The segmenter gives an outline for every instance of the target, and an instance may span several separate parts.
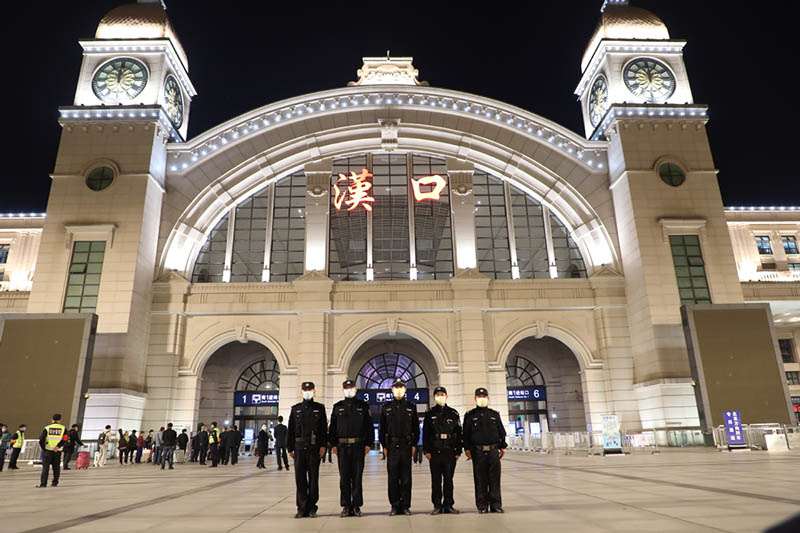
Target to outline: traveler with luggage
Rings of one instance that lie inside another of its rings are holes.
[[[63,470],[70,470],[69,465],[68,467],[69,462],[76,452],[76,448],[84,446],[84,444],[80,439],[78,431],[79,426],[77,424],[73,424],[67,433],[68,439],[67,443],[63,447]]]

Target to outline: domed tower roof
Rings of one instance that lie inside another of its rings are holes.
[[[607,1],[601,14],[600,20],[584,54],[581,65],[581,71],[585,70],[601,40],[605,39],[624,40],[638,39],[647,40],[670,40],[668,29],[661,19],[649,10],[627,5],[626,1],[617,2]]]
[[[136,3],[127,4],[114,8],[105,15],[98,25],[95,35],[95,39],[169,39],[173,45],[184,66],[188,71],[188,59],[171,22],[168,17],[163,3],[158,0],[152,1],[140,0]]]

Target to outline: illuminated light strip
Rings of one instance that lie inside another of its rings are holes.
[[[173,141],[179,142],[183,140],[180,134],[175,128],[161,106],[135,106],[122,106],[112,107],[108,106],[76,107],[59,107],[59,120],[68,121],[91,120],[107,121],[133,119],[158,119],[160,123],[169,134]]]
[[[180,80],[185,90],[192,99],[197,93],[186,73],[187,68],[177,56],[177,54],[172,44],[168,39],[163,39],[169,43],[169,46],[163,45],[152,45],[148,46],[138,45],[108,44],[112,41],[97,40],[99,41],[79,41],[79,43],[86,52],[95,53],[104,53],[111,52],[115,53],[128,52],[165,52],[170,64]]]
[[[654,117],[694,119],[708,119],[708,106],[696,104],[612,104],[602,121],[596,126],[594,132],[592,133],[591,140],[599,140],[613,119],[622,117],[623,118],[631,117],[635,118],[642,117]]]
[[[46,218],[46,213],[8,213],[4,214],[0,214],[0,219],[13,218]]]
[[[724,207],[724,211],[800,211],[800,206],[728,206]]]
[[[560,134],[525,117],[491,106],[449,96],[428,95],[409,93],[381,93],[332,96],[325,97],[305,102],[291,104],[279,109],[270,109],[257,116],[248,119],[246,123],[231,127],[190,150],[170,151],[168,170],[174,172],[186,169],[201,161],[222,146],[232,141],[245,138],[260,128],[267,128],[283,121],[302,116],[343,108],[370,105],[397,105],[429,108],[439,108],[460,112],[485,120],[490,120],[527,133],[531,136],[546,137],[550,144],[574,161],[594,169],[604,169],[607,149],[603,147],[585,148]],[[587,150],[595,153],[594,157],[585,159],[580,154]]]

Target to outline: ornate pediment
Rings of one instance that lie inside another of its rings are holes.
[[[347,86],[386,85],[396,85],[427,86],[428,82],[421,82],[417,79],[419,72],[413,65],[413,57],[391,57],[388,50],[386,57],[363,57],[363,66],[357,70],[358,80],[354,82],[349,82]]]

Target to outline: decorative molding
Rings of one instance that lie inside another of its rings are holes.
[[[347,86],[376,85],[409,85],[414,86],[427,85],[427,82],[418,81],[419,71],[413,65],[413,57],[399,57],[391,58],[388,49],[385,57],[362,57],[363,65],[357,72],[358,80],[354,82],[349,82]]]
[[[77,240],[103,240],[107,242],[109,248],[113,248],[113,240],[115,231],[117,228],[117,224],[94,224],[92,225],[65,225],[66,235],[66,248],[71,250],[73,243]]]
[[[700,234],[702,239],[705,240],[706,234],[706,226],[707,220],[704,218],[660,218],[658,221],[662,228],[662,235],[664,243],[669,243],[669,234],[680,234],[684,235],[691,234]]]
[[[395,337],[397,333],[399,324],[399,317],[393,316],[389,316],[391,317],[387,317],[387,332],[390,337]]]
[[[390,119],[377,119],[381,129],[381,146],[385,151],[390,152],[394,151],[398,145],[398,134],[400,119],[398,118],[392,118]]]

